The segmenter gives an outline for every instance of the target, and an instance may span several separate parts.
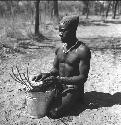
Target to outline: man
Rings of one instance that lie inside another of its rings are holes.
[[[42,75],[41,73],[32,80],[38,81],[40,79],[44,82],[42,83],[52,84],[54,83],[59,84],[63,87],[62,88],[61,92],[64,93],[65,91],[65,94],[62,94],[61,100],[61,104],[55,107],[52,106],[54,103],[53,101],[52,105],[51,105],[48,113],[47,116],[53,118],[57,118],[61,117],[70,110],[80,101],[84,102],[83,101],[84,89],[84,84],[86,81],[87,80],[90,67],[90,62],[91,54],[90,50],[83,42],[79,41],[78,40],[76,36],[76,31],[78,26],[79,20],[79,16],[67,16],[63,18],[59,25],[59,35],[61,38],[63,45],[57,48],[55,53],[55,57],[52,70],[48,73]],[[59,95],[55,98],[59,98],[60,97]]]

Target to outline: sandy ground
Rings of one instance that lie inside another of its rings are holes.
[[[91,67],[88,80],[85,84],[85,103],[86,107],[83,107],[78,116],[71,116],[56,120],[53,120],[46,117],[39,119],[34,119],[27,117],[26,112],[26,107],[25,94],[19,90],[25,87],[16,82],[11,78],[9,74],[11,71],[11,67],[17,64],[21,70],[21,72],[25,72],[28,62],[29,64],[29,75],[30,77],[37,74],[41,70],[42,72],[46,72],[50,70],[54,57],[54,48],[47,47],[43,48],[35,49],[21,49],[24,53],[16,53],[8,52],[8,50],[6,49],[2,51],[6,51],[5,52],[1,60],[0,69],[0,125],[63,125],[62,119],[66,124],[73,125],[121,125],[121,114],[120,116],[121,109],[121,92],[120,94],[121,86],[121,69],[120,71],[121,63],[121,56],[120,47],[121,41],[120,37],[121,33],[121,24],[104,23],[102,22],[97,24],[95,21],[95,24],[90,24],[86,26],[80,25],[77,31],[77,37],[85,42],[91,49],[92,54],[91,63]],[[60,43],[57,30],[55,32],[49,31],[45,33],[54,38],[52,42],[54,46]],[[41,44],[36,43],[37,46]],[[30,46],[34,48],[36,46]],[[46,43],[49,42],[45,40]]]

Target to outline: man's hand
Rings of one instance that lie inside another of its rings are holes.
[[[50,73],[42,73],[42,76],[41,81],[42,81],[50,76]]]
[[[51,73],[41,73],[38,75],[33,77],[32,80],[33,81],[37,82],[41,80],[42,81],[51,75],[49,74]]]
[[[43,80],[43,84],[51,85],[52,84],[56,84],[60,83],[60,81],[59,77],[49,76],[51,77],[47,77],[47,78]]]
[[[33,81],[38,82],[42,77],[42,73],[41,73],[38,75],[33,77],[32,80]]]
[[[41,90],[42,89],[38,86],[33,86],[31,90],[28,92],[40,92]]]

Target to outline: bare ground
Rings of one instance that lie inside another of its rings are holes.
[[[91,49],[92,55],[91,63],[91,67],[88,80],[85,84],[85,107],[79,107],[79,116],[74,116],[66,117],[61,119],[55,120],[50,119],[46,117],[39,119],[32,119],[26,116],[26,106],[25,95],[22,90],[24,86],[16,82],[11,78],[9,74],[11,71],[11,67],[17,64],[21,71],[21,72],[25,72],[29,62],[29,75],[30,77],[37,74],[40,70],[44,72],[49,71],[52,66],[52,64],[54,57],[54,50],[56,45],[60,44],[60,42],[57,29],[54,30],[46,30],[45,34],[51,40],[45,40],[41,43],[37,42],[33,40],[17,40],[13,38],[7,37],[7,40],[11,42],[8,43],[2,36],[2,41],[0,47],[1,47],[0,54],[1,54],[0,73],[0,125],[46,125],[50,124],[51,125],[55,124],[60,125],[66,124],[73,125],[117,125],[121,125],[121,114],[120,116],[121,108],[121,95],[120,91],[121,87],[121,70],[120,72],[121,59],[120,55],[121,55],[120,49],[121,45],[121,40],[120,36],[121,32],[121,24],[116,24],[113,22],[108,23],[104,23],[99,21],[98,22],[88,22],[85,24],[80,24],[80,25],[77,31],[77,37],[81,40],[85,42]],[[49,28],[51,29],[51,24]]]

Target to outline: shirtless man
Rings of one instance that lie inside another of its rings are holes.
[[[42,74],[40,74],[33,80],[38,81],[41,77],[43,81],[43,83],[47,83],[51,84],[54,82],[56,82],[56,84],[61,84],[63,89],[63,91],[69,88],[70,88],[71,91],[67,91],[67,93],[66,94],[62,96],[60,105],[54,108],[50,108],[49,112],[48,112],[47,116],[51,118],[57,118],[61,117],[67,112],[73,108],[79,101],[82,101],[83,103],[84,88],[84,84],[86,81],[87,80],[90,67],[90,62],[91,54],[90,50],[83,42],[79,41],[78,40],[76,36],[76,32],[78,25],[79,21],[79,17],[77,16],[66,16],[60,21],[59,28],[59,35],[61,38],[63,45],[57,48],[55,52],[55,57],[52,70],[49,72],[51,73],[47,73],[42,76]],[[49,76],[54,76],[55,79],[52,79],[54,78]]]

